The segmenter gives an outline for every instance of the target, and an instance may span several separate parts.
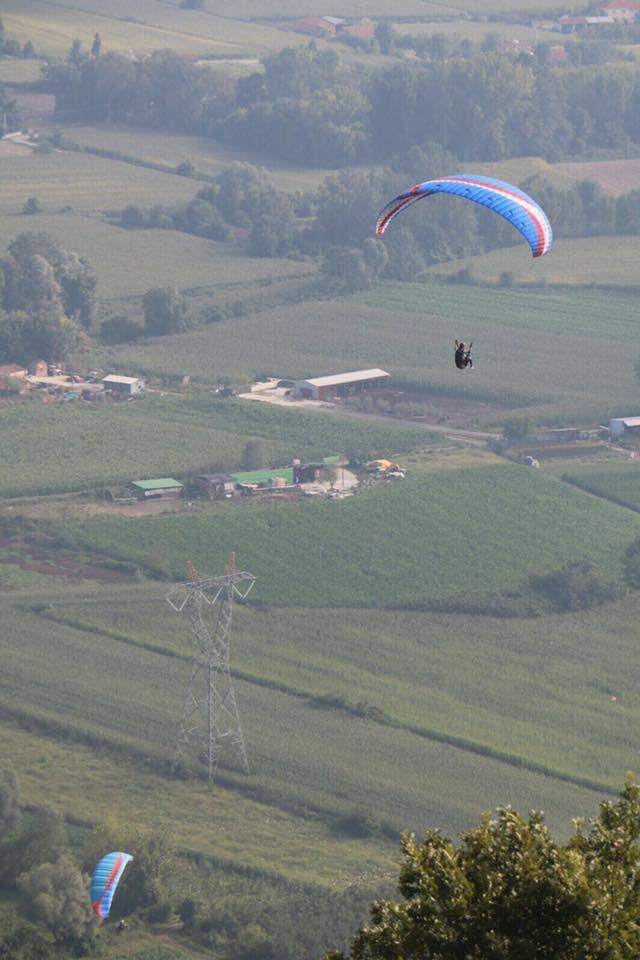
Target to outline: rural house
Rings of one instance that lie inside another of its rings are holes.
[[[292,390],[293,397],[305,399],[324,400],[334,397],[343,397],[379,386],[383,383],[387,382],[390,376],[386,371],[376,368],[363,370],[340,374],[324,376],[310,379],[295,381]]]

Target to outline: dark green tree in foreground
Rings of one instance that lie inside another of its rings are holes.
[[[438,831],[430,831],[421,844],[408,834],[402,838],[403,862],[398,886],[404,901],[378,901],[371,907],[371,923],[356,933],[349,956],[356,960],[552,960],[636,960],[640,954],[640,789],[630,774],[619,800],[601,803],[599,815],[586,826],[575,820],[575,833],[564,846],[554,841],[540,813],[532,813],[526,819],[508,807],[483,816],[480,826],[464,834],[458,846]],[[346,960],[343,953],[329,953],[325,960]]]

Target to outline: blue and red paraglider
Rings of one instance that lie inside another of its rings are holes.
[[[103,857],[96,866],[91,879],[90,891],[91,907],[100,919],[106,919],[109,915],[113,896],[124,871],[128,863],[133,860],[132,856],[124,852],[114,851]]]
[[[376,226],[376,234],[381,237],[392,219],[406,207],[419,200],[435,194],[449,194],[465,198],[489,208],[509,222],[520,232],[529,244],[534,257],[541,257],[550,250],[553,240],[552,228],[544,211],[532,198],[515,186],[502,181],[477,175],[457,174],[423,182],[396,197],[386,205],[379,215]]]

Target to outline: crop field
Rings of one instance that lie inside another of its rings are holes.
[[[319,709],[340,708],[361,713],[379,724],[455,745],[461,750],[483,754],[528,768],[545,767],[551,776],[614,784],[625,764],[633,763],[634,741],[632,731],[620,726],[620,712],[630,722],[640,709],[635,690],[637,683],[634,631],[630,625],[640,604],[634,594],[606,610],[524,620],[442,614],[322,609],[312,620],[299,608],[236,609],[233,671],[240,680],[301,697]],[[142,648],[180,657],[188,648],[178,619],[169,618],[159,605],[76,605],[71,601],[46,614],[64,624]]]
[[[92,217],[68,213],[35,215],[28,218],[22,215],[0,217],[0,246],[4,250],[16,236],[29,230],[43,231],[66,249],[81,252],[97,275],[97,294],[101,301],[101,313],[109,312],[108,301],[134,296],[141,296],[152,287],[174,285],[181,290],[203,287],[217,287],[222,299],[230,293],[244,297],[262,283],[288,279],[296,281],[315,272],[316,265],[282,258],[249,258],[233,245],[200,238],[171,230],[127,230]]]
[[[86,489],[110,483],[192,472],[238,469],[247,442],[258,437],[264,438],[274,465],[288,464],[295,455],[305,461],[348,450],[362,450],[372,455],[405,452],[427,442],[439,442],[421,428],[374,424],[356,419],[328,417],[237,401],[221,402],[208,398],[192,400],[152,394],[134,403],[112,404],[45,404],[34,402],[0,409],[0,428],[5,439],[0,495],[12,496]]]
[[[574,488],[521,466],[486,466],[425,474],[392,485],[384,484],[343,501],[299,504],[272,503],[238,508],[218,507],[193,513],[131,521],[119,518],[73,523],[53,528],[61,537],[91,549],[143,565],[148,564],[180,579],[189,558],[202,569],[223,565],[232,549],[257,577],[255,600],[280,606],[409,608],[418,609],[455,601],[459,596],[484,602],[496,592],[522,589],[531,574],[551,571],[567,563],[589,562],[606,578],[621,579],[624,550],[640,530],[640,518],[604,501],[595,501]],[[452,520],[464,515],[464,524]]]
[[[249,612],[241,611],[235,636],[238,659],[236,685],[252,772],[248,779],[225,767],[221,773],[214,819],[203,814],[209,801],[203,787],[165,781],[144,770],[145,758],[154,763],[169,759],[189,668],[187,639],[182,657],[162,653],[162,637],[175,628],[167,613],[154,651],[129,636],[45,621],[33,614],[7,614],[8,625],[18,616],[21,629],[8,632],[2,685],[3,737],[13,739],[17,733],[5,721],[27,719],[37,736],[28,751],[15,751],[18,776],[25,769],[30,799],[54,801],[81,820],[95,817],[96,794],[103,793],[98,809],[108,808],[112,797],[121,817],[143,821],[152,813],[157,824],[171,826],[182,846],[301,879],[315,875],[321,883],[343,883],[357,875],[378,876],[393,847],[332,838],[332,821],[362,809],[394,831],[436,825],[457,833],[483,808],[508,800],[526,808],[543,805],[566,831],[569,811],[590,809],[598,795],[616,788],[631,748],[623,741],[604,758],[602,749],[569,750],[584,732],[603,739],[617,718],[604,691],[593,696],[600,709],[577,708],[582,691],[568,688],[553,717],[545,720],[541,704],[531,715],[517,713],[518,686],[530,687],[537,635],[533,635],[527,657],[518,649],[522,636],[516,638],[514,655],[505,657],[505,673],[496,675],[494,656],[503,657],[504,637],[482,652],[480,638],[458,646],[449,662],[445,649],[454,632],[435,629],[434,658],[423,658],[431,621],[387,618],[385,626],[407,627],[413,638],[400,666],[368,688],[367,705],[403,703],[397,723],[359,715],[321,698],[347,688],[332,678],[342,668],[357,678],[359,658],[367,659],[367,640],[378,669],[395,656],[397,646],[371,627],[372,617],[329,615],[326,639],[319,622],[303,645],[298,637],[309,617],[290,611],[287,647],[279,651],[278,613],[251,626],[259,659],[242,649]],[[513,714],[516,724],[502,739],[519,752],[504,758],[481,742],[491,723],[474,731],[472,723],[454,719],[473,682],[469,671],[443,682],[450,665],[466,661],[472,648],[474,662],[488,660],[466,710],[481,721],[496,705],[503,722]],[[563,666],[533,684],[540,695],[557,697]],[[508,685],[519,670],[518,683],[509,696],[501,697],[499,676]],[[50,753],[41,747],[44,735],[63,742]],[[61,613],[82,618],[87,608],[70,606]],[[283,670],[298,686],[278,688]],[[365,688],[363,675],[351,688],[352,697]],[[575,770],[580,781],[594,780],[593,788],[571,782]],[[157,800],[149,813],[144,799],[151,791]],[[558,730],[558,714],[571,723],[568,730]],[[247,827],[261,842],[246,845]],[[257,679],[246,676],[242,661],[249,662]],[[556,759],[563,764],[553,772],[548,761]],[[416,655],[421,684],[413,678]],[[475,739],[464,742],[465,725]],[[535,763],[548,764],[546,778]],[[112,757],[123,762],[117,774]]]
[[[633,460],[608,466],[585,465],[578,469],[570,468],[563,478],[596,495],[636,511],[640,512],[640,464]]]
[[[6,33],[22,43],[30,39],[39,55],[62,56],[68,52],[74,39],[79,38],[85,48],[90,47],[96,30],[100,33],[104,50],[145,54],[154,50],[170,48],[180,53],[202,56],[241,57],[275,51],[287,45],[306,43],[309,39],[294,33],[288,33],[266,24],[252,24],[229,18],[229,4],[216,15],[210,15],[205,12],[180,10],[177,5],[156,3],[151,0],[136,0],[132,4],[122,0],[110,2],[108,14],[100,0],[68,0],[64,3],[48,2],[44,0],[6,0],[3,4],[3,21]]]
[[[81,153],[54,153],[48,154],[32,154],[28,157],[10,158],[4,161],[0,170],[0,216],[21,214],[24,202],[31,197],[37,197],[46,214],[58,213],[68,205],[77,213],[93,213],[106,210],[119,210],[132,203],[148,206],[156,204],[161,197],[165,204],[189,202],[199,188],[187,178],[109,160]],[[24,218],[25,228],[36,229],[38,217]]]
[[[636,286],[639,280],[638,267],[638,257],[640,249],[640,238],[631,236],[609,236],[576,239],[560,238],[555,241],[551,254],[535,261],[521,245],[494,251],[461,260],[433,266],[429,272],[443,277],[456,273],[463,266],[468,266],[477,279],[487,282],[498,282],[504,271],[510,272],[515,283],[530,284],[544,283],[552,285],[588,286],[594,284],[612,287]]]
[[[336,356],[341,370],[379,366],[390,372],[399,390],[406,386],[499,402],[509,406],[545,405],[548,411],[600,422],[610,409],[636,403],[637,385],[629,344],[640,344],[636,297],[630,292],[565,289],[531,289],[473,286],[433,281],[415,284],[386,283],[365,294],[287,306],[248,315],[183,335],[162,338],[144,345],[129,344],[112,350],[109,355],[120,368],[186,373],[207,383],[233,371],[251,376],[265,372],[284,377],[316,376],[336,371]],[[454,336],[474,340],[476,367],[463,377],[451,365],[451,353]],[[96,364],[102,364],[100,350],[92,352]]]
[[[315,192],[324,179],[336,172],[331,170],[307,169],[286,164],[228,147],[211,139],[151,130],[140,130],[119,126],[80,126],[66,127],[57,125],[67,139],[86,147],[113,150],[145,162],[159,163],[174,167],[186,160],[190,160],[195,166],[197,173],[214,177],[233,162],[246,162],[266,170],[275,188],[288,192]],[[194,180],[192,186],[194,195],[203,185]]]

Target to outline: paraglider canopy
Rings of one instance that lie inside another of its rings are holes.
[[[552,228],[544,211],[531,197],[513,185],[499,180],[472,174],[458,174],[422,182],[396,197],[386,205],[379,215],[376,226],[376,235],[381,236],[393,218],[409,205],[425,197],[441,193],[455,195],[488,207],[513,225],[529,243],[534,257],[540,257],[550,250],[553,240]]]
[[[106,919],[109,915],[113,896],[126,866],[134,858],[127,853],[115,851],[104,856],[97,864],[92,875],[90,889],[90,896],[92,908],[99,918]]]

